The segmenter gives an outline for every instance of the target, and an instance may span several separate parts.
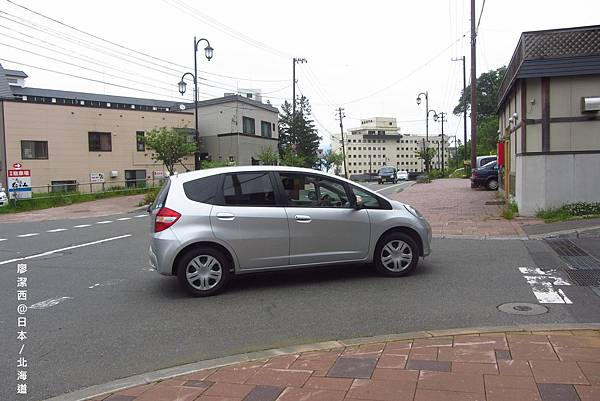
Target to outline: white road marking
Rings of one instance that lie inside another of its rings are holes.
[[[96,222],[96,224],[106,224],[114,222],[111,220],[108,220],[104,221]]]
[[[538,268],[522,267],[518,267],[519,271],[523,274],[528,284],[530,285],[533,292],[539,303],[564,304],[572,304],[572,302],[566,295],[563,290],[554,288],[554,286],[569,286],[572,284],[556,274],[556,270],[544,271]]]
[[[0,242],[8,240],[4,238],[2,238],[1,240],[0,238]]]
[[[143,214],[134,216],[136,218],[141,218],[149,216],[146,214]]]
[[[28,256],[20,258],[16,258],[2,261],[0,261],[0,265],[11,263],[19,261],[32,259],[47,256],[52,254],[69,250],[98,244],[116,240],[125,238],[133,236],[130,234],[124,234],[126,235],[117,236],[91,242],[76,245],[53,250],[38,254]]]
[[[50,299],[36,303],[30,306],[29,305],[29,309],[45,309],[56,305],[68,299],[72,299],[72,297],[59,297],[61,298]]]
[[[80,228],[89,227],[92,225],[90,224],[83,224],[74,226],[72,227],[76,228]]]
[[[403,183],[393,185],[382,188],[374,191],[375,192],[380,192],[387,189],[392,188],[405,184],[407,182],[403,182]]]
[[[129,220],[132,218],[128,217],[122,217],[124,218],[119,218],[116,220],[121,221]]]
[[[39,233],[31,233],[27,234],[17,235],[17,237],[22,238],[28,237],[35,236],[39,235]]]
[[[109,280],[105,282],[101,283],[96,283],[91,286],[87,287],[90,289],[92,289],[96,287],[100,287],[104,286],[115,285],[126,280],[122,279],[112,279],[114,280]]]
[[[65,228],[59,228],[55,229],[48,230],[45,232],[52,233],[64,231],[68,230]]]

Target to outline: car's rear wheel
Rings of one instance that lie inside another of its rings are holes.
[[[499,185],[498,184],[498,180],[494,178],[488,180],[486,184],[487,189],[492,190],[497,190]]]
[[[377,270],[380,274],[388,276],[403,276],[412,272],[418,264],[419,250],[416,243],[409,235],[398,232],[393,232],[386,235],[380,239],[375,250],[374,263]]]
[[[177,269],[177,277],[180,284],[186,291],[192,295],[200,297],[215,295],[224,290],[229,280],[231,266],[229,261],[221,252],[214,248],[203,246],[199,246],[187,252],[179,261]]]

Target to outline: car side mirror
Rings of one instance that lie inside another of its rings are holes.
[[[363,208],[364,206],[363,200],[361,196],[356,196],[356,210],[359,210]]]

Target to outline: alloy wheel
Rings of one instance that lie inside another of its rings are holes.
[[[204,291],[212,289],[220,282],[222,275],[222,268],[217,259],[210,255],[199,255],[190,260],[185,270],[186,278],[189,284],[196,289]]]
[[[409,267],[413,259],[413,255],[411,247],[403,241],[395,239],[396,240],[389,241],[382,249],[380,257],[382,265],[387,269],[393,272],[400,272]]]

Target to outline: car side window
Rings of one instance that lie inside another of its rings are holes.
[[[214,175],[190,181],[183,184],[184,193],[188,199],[201,203],[214,204],[216,200],[217,187],[221,176],[219,175]]]
[[[348,208],[350,205],[345,187],[342,183],[329,179],[311,175],[292,173],[278,173],[287,199],[288,206],[309,207]]]
[[[260,173],[242,173],[226,174],[223,185],[223,197],[225,205],[236,206],[272,206],[276,205],[275,195],[271,180],[268,172]]]
[[[361,198],[363,203],[363,207],[366,209],[383,209],[382,205],[379,199],[370,193],[352,185],[352,190],[355,196]]]

